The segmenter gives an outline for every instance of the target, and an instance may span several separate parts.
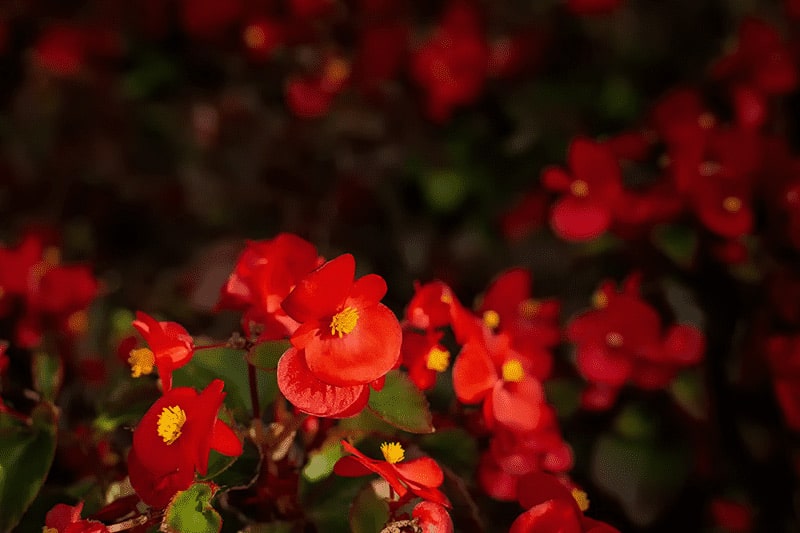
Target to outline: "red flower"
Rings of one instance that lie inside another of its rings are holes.
[[[417,524],[420,529],[420,533],[454,533],[454,527],[449,514],[444,506],[437,503],[426,501],[422,501],[415,506],[412,512],[412,517],[417,520]]]
[[[552,211],[550,221],[555,233],[566,240],[579,241],[589,240],[598,237],[610,227],[615,206],[622,193],[622,180],[621,171],[617,160],[610,148],[582,137],[578,137],[571,142],[568,152],[568,159],[571,175],[560,168],[550,167],[542,172],[542,181],[547,188],[563,194],[555,204]]]
[[[242,33],[242,39],[249,57],[257,61],[264,61],[270,58],[275,50],[283,43],[285,38],[283,25],[273,18],[260,17],[251,20],[245,27]]]
[[[404,450],[399,443],[382,443],[381,448],[385,460],[376,460],[367,457],[343,439],[342,444],[346,451],[353,455],[340,458],[334,466],[334,472],[339,475],[350,477],[357,477],[377,473],[387,481],[397,495],[402,499],[408,497],[412,494],[427,501],[439,504],[449,508],[451,506],[449,500],[438,488],[443,483],[444,475],[438,464],[431,458],[425,457],[404,461]]]
[[[424,88],[427,93],[427,112],[431,119],[441,123],[448,120],[456,107],[471,103],[477,99],[483,89],[488,70],[489,58],[489,51],[479,14],[472,2],[455,0],[450,2],[446,9],[439,27],[432,39],[425,43],[411,58],[411,73],[416,82]]]
[[[440,281],[433,281],[425,284],[414,283],[415,292],[406,309],[405,320],[413,327],[422,330],[440,328],[450,324],[450,307],[454,297],[449,286]]]
[[[77,505],[71,506],[64,504],[56,504],[46,515],[43,533],[107,533],[108,530],[105,525],[99,522],[80,518],[84,503],[80,501]]]
[[[194,351],[193,339],[184,327],[175,322],[157,321],[152,317],[138,310],[133,325],[140,333],[150,347],[132,350],[128,361],[131,365],[133,377],[151,373],[154,365],[158,368],[164,390],[170,390],[172,382],[172,372],[188,363],[192,358]]]
[[[344,59],[332,56],[325,61],[319,73],[312,75],[290,77],[286,85],[286,101],[289,108],[296,116],[303,118],[318,118],[326,115],[335,97],[343,90],[349,80],[351,68],[349,63]]]
[[[288,315],[302,324],[291,337],[292,344],[302,351],[308,369],[317,379],[328,384],[343,387],[366,384],[379,379],[395,366],[399,358],[402,339],[402,331],[396,317],[388,308],[379,302],[387,290],[385,280],[374,274],[366,275],[354,281],[355,263],[353,255],[345,254],[327,262],[300,281],[282,304]]]
[[[403,341],[401,349],[403,364],[408,370],[409,377],[421,391],[432,389],[438,374],[445,371],[449,366],[450,352],[439,343],[444,333],[430,329],[426,334],[421,334],[406,328],[403,332]]]
[[[82,29],[67,25],[56,25],[45,29],[39,38],[34,50],[34,57],[38,64],[48,71],[58,76],[69,77],[77,75],[84,66],[86,59],[86,48]]]
[[[475,403],[484,402],[484,416],[488,426],[496,422],[515,431],[529,431],[534,429],[539,422],[541,409],[544,404],[544,395],[541,384],[536,378],[531,361],[520,353],[512,349],[509,337],[505,334],[493,334],[486,329],[483,335],[470,337],[465,343],[453,367],[453,384],[458,400],[464,403]]]
[[[508,533],[620,533],[614,527],[584,516],[584,512],[588,507],[589,503],[585,493],[577,488],[570,489],[556,477],[545,473],[533,473],[521,478],[518,485],[519,503],[528,510],[517,518]]]
[[[238,259],[234,270],[221,290],[220,298],[215,309],[233,309],[245,311],[242,321],[245,332],[249,334],[252,324],[259,324],[265,327],[259,338],[266,340],[284,338],[294,332],[299,323],[287,316],[281,305],[284,299],[291,291],[299,280],[320,265],[321,261],[313,244],[293,234],[281,233],[272,239],[260,241],[248,241],[245,249]]]
[[[151,406],[135,429],[133,437],[133,446],[129,460],[129,471],[133,487],[146,503],[156,506],[166,498],[165,487],[181,487],[192,482],[195,472],[206,475],[210,449],[229,456],[239,456],[242,452],[242,444],[231,428],[218,419],[217,415],[225,395],[222,391],[225,383],[216,378],[200,393],[189,387],[179,387],[169,390]]]

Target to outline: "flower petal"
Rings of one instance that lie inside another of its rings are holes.
[[[610,209],[600,204],[569,196],[565,196],[557,202],[551,213],[551,225],[555,233],[565,240],[578,241],[590,240],[599,236],[607,230],[611,223]]]
[[[355,260],[351,254],[343,254],[325,263],[301,280],[283,302],[282,306],[286,313],[301,323],[327,316],[333,315],[342,304],[351,290],[355,273]]]

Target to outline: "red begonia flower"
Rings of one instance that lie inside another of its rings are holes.
[[[328,111],[336,95],[340,93],[345,87],[350,78],[351,66],[345,59],[338,57],[329,57],[323,64],[319,73],[312,75],[296,76],[289,79],[285,88],[287,105],[294,114],[302,118],[318,118],[324,116]]]
[[[151,372],[154,365],[158,368],[164,391],[171,390],[173,371],[183,366],[190,361],[194,353],[194,346],[192,338],[184,327],[177,323],[165,321],[160,322],[143,312],[137,311],[133,325],[140,333],[150,348],[132,350],[129,359],[134,377]]]
[[[242,39],[249,57],[256,61],[265,61],[269,59],[273,53],[285,40],[284,29],[282,23],[273,18],[263,17],[259,17],[251,20],[246,24],[242,33]]]
[[[606,524],[584,516],[583,512],[588,508],[588,500],[583,492],[576,488],[569,489],[558,477],[538,472],[524,476],[519,480],[518,493],[520,504],[528,510],[517,518],[511,527],[510,533],[620,533],[616,529]]]
[[[501,467],[490,452],[486,451],[481,455],[478,466],[477,473],[477,479],[480,486],[481,490],[494,499],[502,501],[513,501],[517,499],[517,486],[519,477],[508,472]]]
[[[417,520],[417,526],[421,529],[420,533],[454,533],[454,528],[453,523],[447,510],[444,506],[437,503],[427,501],[423,501],[416,505],[412,511],[412,517]]]
[[[456,107],[471,103],[479,97],[487,77],[489,60],[489,48],[482,27],[481,16],[473,3],[465,0],[453,0],[447,5],[440,24],[434,36],[412,55],[411,62],[411,73],[416,82],[427,92],[427,115],[436,122],[446,122]]]
[[[377,473],[387,481],[398,496],[402,499],[409,493],[428,501],[442,505],[449,508],[451,505],[447,497],[437,488],[443,483],[444,475],[438,464],[431,458],[425,457],[404,461],[404,451],[401,445],[397,443],[382,443],[381,448],[385,460],[378,460],[367,457],[346,441],[342,440],[342,445],[351,455],[340,458],[335,465],[333,470],[336,474],[348,477],[357,477]]]
[[[365,384],[346,386],[337,386],[326,383],[317,378],[314,373],[309,370],[303,351],[291,346],[281,357],[278,363],[277,374],[277,381],[282,394],[290,402],[299,410],[308,414],[329,418],[343,418],[356,415],[366,406],[370,393],[370,387]]]
[[[135,429],[133,437],[133,451],[140,464],[156,481],[171,473],[189,471],[192,475],[196,471],[203,475],[207,472],[209,455],[211,448],[228,457],[242,454],[242,443],[230,427],[218,419],[218,413],[225,395],[222,391],[225,383],[216,378],[200,393],[189,387],[177,387],[167,392],[152,405]]]
[[[302,324],[291,337],[292,344],[303,351],[308,368],[321,382],[342,387],[368,384],[384,376],[399,361],[402,336],[400,324],[394,314],[380,302],[387,289],[385,281],[376,274],[366,275],[354,281],[355,263],[353,255],[345,254],[327,262],[300,281],[282,304],[287,314]]]
[[[412,326],[418,329],[423,330],[438,328],[450,325],[450,306],[454,298],[452,291],[449,286],[440,281],[433,281],[425,284],[414,283],[415,292],[406,309],[405,320]]]
[[[458,400],[464,403],[475,403],[484,402],[484,414],[487,424],[491,425],[496,422],[515,431],[531,431],[538,425],[541,409],[544,404],[544,395],[541,384],[535,377],[531,362],[522,354],[512,349],[509,337],[505,334],[493,334],[485,330],[484,335],[471,338],[464,345],[453,367],[453,384]]]
[[[438,374],[445,371],[449,367],[450,353],[446,348],[439,343],[443,335],[442,331],[430,330],[426,333],[420,333],[404,327],[403,334],[403,341],[401,349],[403,364],[408,370],[409,377],[420,390],[430,390],[434,385]]]
[[[555,233],[566,240],[577,241],[589,240],[598,237],[610,227],[614,210],[622,192],[622,178],[619,163],[610,148],[583,137],[578,137],[571,142],[568,152],[568,163],[571,174],[558,167],[549,167],[542,172],[542,182],[547,188],[564,194],[556,201],[551,214],[550,221]]]
[[[100,522],[80,518],[84,503],[80,501],[77,505],[71,506],[64,504],[57,504],[51,509],[47,513],[45,517],[45,524],[43,529],[43,533],[107,533],[108,530],[105,525]]]
[[[158,509],[166,507],[177,492],[185,490],[191,486],[195,478],[195,473],[192,469],[184,468],[161,474],[154,474],[145,467],[137,455],[136,450],[132,448],[128,455],[127,461],[129,478],[131,485],[140,499],[148,505]]]

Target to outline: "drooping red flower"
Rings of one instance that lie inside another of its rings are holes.
[[[447,509],[442,505],[428,501],[422,501],[416,505],[412,511],[412,517],[417,520],[417,525],[421,531],[420,533],[454,533],[454,527]]]
[[[428,457],[421,457],[409,460],[404,460],[404,448],[398,443],[383,443],[380,448],[385,459],[381,460],[372,459],[364,455],[344,439],[341,446],[352,455],[341,457],[334,466],[334,473],[348,477],[357,477],[377,473],[386,480],[401,500],[412,495],[448,508],[452,506],[449,501],[439,489],[444,480],[444,474],[438,464],[432,459]]]
[[[613,213],[622,193],[622,177],[619,163],[610,148],[583,137],[577,137],[572,142],[568,150],[568,163],[570,174],[560,167],[549,167],[542,172],[542,183],[549,189],[562,194],[553,207],[550,218],[551,226],[558,236],[571,241],[583,241],[595,238],[602,234],[611,226]]]
[[[108,533],[107,527],[101,522],[80,518],[84,503],[80,501],[77,505],[71,506],[64,504],[56,504],[53,508],[49,510],[45,517],[45,524],[43,529],[43,533]]]
[[[408,370],[409,377],[419,389],[424,391],[433,388],[438,374],[445,371],[449,367],[450,357],[450,351],[439,343],[444,332],[429,329],[427,333],[420,333],[408,328],[403,329],[403,341],[401,349],[403,364]]]
[[[354,280],[355,261],[352,255],[345,254],[327,262],[301,280],[284,301],[282,305],[287,314],[301,324],[291,337],[292,344],[302,351],[307,366],[317,379],[325,383],[342,387],[367,384],[381,378],[395,366],[400,356],[402,333],[400,325],[394,314],[380,302],[387,290],[386,282],[378,275],[370,274]]]
[[[193,339],[185,328],[178,323],[158,320],[138,310],[133,325],[139,332],[150,347],[132,350],[128,361],[131,365],[133,377],[151,373],[154,366],[158,368],[164,391],[170,390],[172,383],[172,372],[190,361],[194,353],[194,344]]]
[[[242,443],[232,429],[217,417],[225,395],[223,391],[224,383],[216,378],[201,393],[190,387],[179,387],[169,390],[151,406],[135,429],[133,437],[133,446],[129,460],[129,472],[132,486],[147,504],[157,506],[172,497],[168,493],[172,488],[188,486],[193,481],[195,472],[206,475],[211,448],[226,456],[239,456],[242,452]]]

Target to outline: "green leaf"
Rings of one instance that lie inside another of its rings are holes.
[[[316,525],[317,531],[326,532],[344,532],[349,530],[349,523],[347,510],[364,484],[364,478],[352,477],[354,478],[332,475],[317,483],[308,482],[304,477],[300,478],[300,487],[301,505],[305,512],[307,518]]]
[[[376,494],[371,484],[367,484],[359,491],[350,508],[349,517],[350,529],[351,533],[375,533],[380,531],[387,522],[389,518],[389,508],[387,502]]]
[[[56,411],[50,403],[42,403],[33,410],[32,417],[32,424],[28,425],[4,413],[0,413],[0,510],[0,532],[11,531],[34,500],[45,480],[54,457],[56,442]]]
[[[161,526],[161,530],[168,533],[218,533],[222,527],[222,518],[211,505],[211,501],[217,489],[206,483],[196,483],[184,491],[178,492],[167,507]]]
[[[653,244],[666,256],[678,265],[685,268],[690,266],[694,259],[698,244],[698,237],[696,232],[692,228],[682,225],[675,224],[671,225],[664,225],[658,226],[653,230],[652,237]]]
[[[231,458],[218,453],[212,450],[209,464],[208,475],[201,480],[210,480],[220,487],[231,488],[247,488],[256,480],[260,471],[261,457],[258,447],[249,439],[245,439],[243,445],[243,453],[239,457]]]
[[[690,461],[690,454],[685,446],[659,441],[633,441],[620,436],[607,434],[598,440],[593,453],[591,471],[595,483],[606,492],[615,497],[631,521],[640,526],[646,526],[656,520],[664,510],[668,508],[681,489],[689,473]]]
[[[675,402],[694,418],[700,420],[706,420],[708,416],[709,403],[703,377],[699,370],[692,370],[681,372],[677,377],[670,385],[668,389]]]
[[[304,479],[311,482],[317,482],[329,476],[333,471],[334,465],[343,455],[343,449],[337,437],[326,442],[317,450],[310,452],[308,460],[302,472]]]
[[[428,172],[420,176],[420,186],[427,202],[433,211],[443,213],[447,213],[453,211],[461,205],[466,199],[468,192],[467,183],[463,175],[449,169],[436,169]]]
[[[372,390],[368,405],[371,411],[384,421],[400,429],[413,433],[431,433],[435,430],[432,424],[432,418],[426,397],[413,383],[406,375],[397,370],[393,370],[386,375],[385,385],[381,391]]]
[[[225,348],[198,350],[189,363],[173,372],[173,386],[187,386],[199,389],[205,388],[213,379],[218,378],[224,380],[226,396],[225,404],[232,412],[237,420],[244,423],[252,417],[252,407],[250,397],[248,377],[248,364],[242,351]],[[262,410],[273,401],[277,393],[277,385],[275,373],[257,372],[257,381],[260,405]]]
[[[41,393],[42,397],[48,401],[53,402],[60,389],[63,378],[63,367],[61,359],[58,355],[42,351],[38,351],[33,354],[32,367],[32,373],[36,390]]]
[[[439,462],[463,477],[470,478],[475,471],[478,461],[478,450],[476,441],[468,432],[460,428],[446,428],[420,438],[418,443],[421,448]]]
[[[255,346],[248,352],[246,357],[248,362],[261,370],[268,371],[274,371],[277,369],[278,361],[283,354],[291,345],[289,341],[281,340],[270,341],[259,344]]]

